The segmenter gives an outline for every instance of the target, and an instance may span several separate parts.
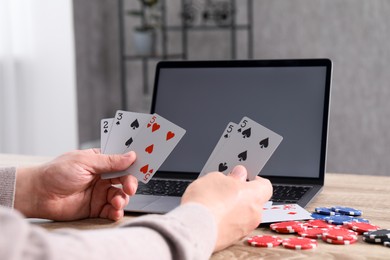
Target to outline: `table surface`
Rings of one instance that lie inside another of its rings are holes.
[[[327,173],[325,179],[324,190],[305,208],[309,211],[313,211],[315,207],[322,206],[326,206],[343,205],[360,209],[363,211],[363,217],[370,220],[370,222],[384,228],[390,228],[390,177],[346,174],[341,174]],[[216,253],[212,255],[211,259],[298,259],[311,258],[334,259],[390,259],[390,249],[381,245],[375,245],[366,243],[362,241],[361,236],[359,236],[359,241],[351,245],[332,245],[319,240],[317,249],[311,250],[292,250],[281,247],[271,248],[260,248],[248,246],[243,239],[232,246],[222,251]],[[124,220],[117,222],[113,222],[103,219],[88,219],[79,221],[65,222],[40,221],[37,224],[51,230],[63,227],[81,229],[92,229],[113,227],[123,222],[135,217],[130,214],[125,216]],[[12,165],[26,166],[44,162],[50,159],[47,157],[38,157],[0,154],[0,167]],[[286,235],[273,233],[267,228],[258,228],[250,235],[265,234],[279,235],[283,238],[294,237],[294,235]]]

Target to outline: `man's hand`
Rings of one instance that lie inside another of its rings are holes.
[[[272,194],[272,187],[269,180],[257,176],[255,181],[246,182],[247,172],[243,166],[236,166],[233,170],[230,176],[226,176],[221,173],[217,172],[210,173],[205,176],[194,181],[187,189],[182,198],[182,204],[187,203],[199,203],[207,207],[214,216],[218,226],[218,234],[215,252],[223,249],[247,235],[256,228],[261,223],[262,208],[265,202],[269,200]]]
[[[105,173],[120,171],[127,169],[135,160],[136,156],[134,152],[122,155],[101,155],[99,149],[88,149],[90,150],[75,151],[67,153],[44,165],[35,167],[17,169],[15,204],[15,208],[22,212],[26,217],[33,217],[64,221],[95,217],[108,218],[114,220],[118,220],[122,218],[124,213],[123,209],[129,201],[129,197],[135,194],[138,184],[137,179],[130,175],[107,180],[102,180],[99,175]],[[112,186],[112,184],[122,184],[122,189]]]

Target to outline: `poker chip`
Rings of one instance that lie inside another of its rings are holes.
[[[349,245],[354,243],[359,239],[355,238],[357,239],[347,240],[337,240],[336,238],[336,240],[324,237],[322,237],[322,240],[327,243],[338,245]]]
[[[316,220],[310,220],[305,223],[306,226],[314,228],[331,228],[335,227],[334,225],[330,224],[323,220],[319,219],[314,219]]]
[[[315,240],[303,237],[297,237],[295,238],[290,238],[284,239],[282,243],[283,247],[291,249],[302,250],[309,249],[313,249],[317,247],[317,241]]]
[[[369,220],[367,219],[354,217],[352,218],[352,222],[360,222],[369,223]]]
[[[295,233],[303,229],[304,229],[303,224],[302,222],[296,221],[284,221],[286,222],[282,222],[274,223],[270,225],[270,229],[279,233]]]
[[[266,247],[270,248],[273,247],[278,246],[282,243],[282,239],[280,237],[267,235],[256,235],[258,236],[254,236],[247,239],[248,244],[252,246],[259,247]]]
[[[341,227],[335,227],[337,228],[330,229],[322,234],[322,238],[323,237],[326,239],[343,241],[346,240],[356,240],[358,234],[355,232],[351,230]]]
[[[337,215],[333,216],[330,216],[324,219],[328,222],[328,223],[336,225],[343,225],[349,222],[352,222],[352,219],[353,217],[345,215]]]
[[[315,210],[316,213],[323,215],[336,215],[336,212],[331,209],[332,208],[322,207],[316,207]]]
[[[356,216],[360,216],[362,215],[362,211],[360,210],[349,207],[337,206],[335,206],[331,208],[332,211],[340,213],[345,215]]]
[[[329,216],[330,215],[325,215],[317,213],[315,213],[315,212],[311,214],[311,217],[315,219],[318,219],[323,220]]]
[[[355,222],[348,224],[348,226],[349,228],[361,234],[365,232],[374,231],[375,231],[381,228],[377,226],[369,223],[359,222]]]
[[[328,231],[330,229],[326,228],[308,228],[308,229],[300,231],[298,233],[301,237],[305,237],[314,239],[321,238],[323,233]]]
[[[380,243],[389,242],[390,240],[390,229],[382,229],[378,230],[366,232],[363,233],[363,241],[371,243]]]
[[[384,246],[389,247],[390,247],[390,242],[389,241],[385,241],[383,244]]]

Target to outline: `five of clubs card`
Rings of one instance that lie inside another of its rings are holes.
[[[118,177],[131,174],[135,176],[141,182],[146,183],[150,180],[184,135],[186,131],[182,128],[178,126],[157,114],[152,114],[154,115],[117,110],[115,117],[101,120],[101,152],[104,154],[122,154],[131,151],[135,151],[137,155],[136,162],[123,172],[107,173],[102,175],[102,179],[106,179]]]
[[[227,126],[210,156],[203,168],[199,176],[200,177],[212,171],[218,171],[227,174],[237,165],[241,165],[245,166],[248,172],[248,179],[253,180],[260,172],[266,163],[280,144],[283,138],[281,136],[247,117],[245,117],[237,124],[230,122]]]

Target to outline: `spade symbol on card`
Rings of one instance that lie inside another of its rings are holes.
[[[106,129],[105,128],[104,133],[107,133],[109,131]]]
[[[243,138],[249,138],[251,135],[251,128],[247,128],[249,129],[244,130],[242,133]]]
[[[125,146],[129,147],[132,143],[133,141],[133,139],[131,138],[127,140],[125,144]]]
[[[224,163],[220,163],[218,167],[218,171],[221,172],[225,171],[228,167],[227,166],[226,162]]]
[[[228,134],[226,134],[225,133],[224,138],[228,138]]]
[[[130,127],[134,129],[133,130],[139,127],[139,124],[137,119],[133,121],[130,126],[132,126]]]
[[[118,121],[117,120],[116,125],[120,125],[120,121]]]
[[[238,157],[239,161],[245,161],[247,158],[247,151],[245,151],[243,152],[239,154],[238,153]]]
[[[269,144],[269,138],[266,138],[262,140],[259,142],[259,144],[261,148],[267,148]]]

